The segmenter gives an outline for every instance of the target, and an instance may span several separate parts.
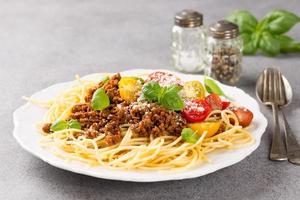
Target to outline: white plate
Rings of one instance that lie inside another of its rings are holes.
[[[261,137],[265,130],[267,125],[267,120],[260,111],[258,104],[255,100],[239,88],[227,86],[219,83],[224,92],[233,98],[242,105],[250,109],[254,114],[253,125],[250,130],[255,139],[255,143],[250,146],[234,150],[229,150],[207,154],[213,162],[211,163],[205,163],[190,169],[183,171],[170,172],[154,171],[111,170],[100,167],[90,167],[78,162],[67,162],[60,158],[53,155],[45,149],[39,146],[38,142],[42,136],[37,131],[35,125],[36,123],[41,121],[46,110],[30,103],[27,103],[16,110],[13,115],[15,128],[13,134],[15,138],[24,149],[46,162],[54,166],[77,173],[83,174],[100,178],[118,180],[142,182],[151,182],[169,180],[175,180],[199,177],[234,164],[240,161],[252,153],[260,144]],[[55,96],[61,91],[63,91],[71,87],[75,81],[56,84],[34,94],[32,97],[36,99],[40,99],[44,100],[49,99]],[[122,75],[133,76],[148,74],[157,70],[153,70],[135,69],[137,70],[132,70],[121,72]],[[192,80],[199,80],[202,82],[204,77],[200,75],[190,75],[173,72],[170,72],[175,74],[185,81]],[[99,79],[104,76],[104,73],[100,74],[93,74],[83,77],[85,79]],[[167,70],[158,70],[162,72]]]

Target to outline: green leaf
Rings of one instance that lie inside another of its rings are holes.
[[[54,131],[58,131],[63,130],[67,128],[68,128],[68,123],[64,120],[57,120],[51,125],[50,130],[54,132]]]
[[[252,39],[252,35],[247,33],[243,33],[242,35],[241,33],[241,36],[243,40],[243,53],[246,55],[252,55],[256,53],[257,48],[256,48]]]
[[[256,32],[261,33],[265,31],[269,31],[268,30],[269,25],[268,27],[269,20],[268,22],[269,19],[267,18],[262,20],[257,24],[256,28]]]
[[[105,83],[109,81],[110,77],[107,75],[105,76],[100,80]]]
[[[264,32],[259,42],[259,47],[262,52],[270,56],[277,56],[280,51],[280,44],[271,33],[267,32]]]
[[[158,97],[160,92],[161,92],[161,88],[159,84],[156,82],[149,82],[145,84],[144,85],[142,89],[142,98],[147,100],[150,101],[158,101]]]
[[[254,47],[257,49],[259,46],[259,41],[261,38],[261,36],[262,34],[258,32],[256,32],[252,34],[251,37],[252,42]]]
[[[286,35],[276,35],[275,38],[279,41],[280,45],[280,52],[285,53],[291,53],[300,52],[300,42],[296,42],[295,40],[290,37]]]
[[[300,50],[300,43],[292,42],[288,44],[286,44],[280,47],[280,51],[283,53],[294,53],[298,52],[299,54]]]
[[[209,79],[205,78],[204,82],[206,89],[208,93],[213,93],[217,94],[221,96],[225,95],[224,94],[221,88],[211,79]]]
[[[165,87],[161,87],[157,82],[148,82],[143,86],[142,91],[141,99],[144,99],[151,102],[151,101],[155,101],[159,104],[168,109],[173,110],[182,110],[184,107],[184,103],[178,93],[182,88],[176,85],[169,86]]]
[[[233,98],[229,97],[230,96],[225,95],[221,88],[219,87],[215,81],[211,79],[205,78],[204,80],[204,84],[207,92],[210,93],[214,93],[220,96],[223,96],[228,99],[232,101],[234,101]]]
[[[108,96],[105,92],[103,88],[100,88],[96,90],[93,95],[92,98],[91,104],[93,109],[96,110],[102,110],[106,108],[110,105],[110,101]]]
[[[158,103],[168,109],[173,110],[177,110],[175,111],[182,110],[184,107],[184,103],[179,94],[178,93],[182,88],[176,85],[172,85],[174,86],[165,87],[162,89],[158,99]]]
[[[293,41],[295,40],[290,37],[286,35],[275,35],[275,38],[279,41],[280,45],[283,45],[291,42],[295,42]]]
[[[249,12],[244,10],[241,10],[234,12],[226,18],[227,20],[236,24],[239,26],[239,31],[242,33],[250,33],[254,32],[257,24],[257,19]]]
[[[195,144],[198,140],[199,138],[197,134],[190,128],[186,128],[182,129],[181,135],[183,140],[189,143]]]
[[[78,120],[73,119],[68,122],[68,127],[70,128],[77,129],[81,129],[81,125],[80,122],[76,121]]]
[[[270,12],[265,16],[265,19],[268,19],[268,29],[271,33],[276,34],[281,34],[286,32],[290,30],[296,23],[300,22],[300,17],[292,13],[285,10],[274,10]]]

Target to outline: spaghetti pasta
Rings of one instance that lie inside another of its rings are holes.
[[[229,149],[240,148],[253,142],[253,137],[246,129],[239,125],[238,117],[230,110],[214,110],[207,116],[206,121],[210,121],[218,119],[221,123],[223,131],[211,137],[206,137],[207,131],[200,136],[195,144],[187,143],[180,135],[179,137],[167,135],[156,137],[152,135],[149,137],[136,137],[128,124],[124,124],[120,126],[122,136],[122,140],[118,143],[110,146],[102,146],[105,137],[104,133],[95,138],[91,138],[85,137],[85,130],[69,128],[57,131],[44,135],[40,143],[44,147],[49,148],[52,153],[67,160],[76,160],[92,166],[101,166],[113,169],[125,169],[129,170],[133,169],[154,170],[186,169],[202,162],[212,162],[206,154],[218,149]],[[67,119],[73,106],[79,103],[83,103],[88,90],[97,85],[97,81],[82,80],[76,75],[76,83],[70,90],[63,92],[53,99],[48,101],[41,101],[30,98],[24,98],[33,103],[41,106],[47,108],[43,122],[52,123],[59,119]]]

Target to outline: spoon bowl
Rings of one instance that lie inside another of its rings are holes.
[[[284,105],[280,105],[282,106],[286,106],[289,105],[292,101],[292,99],[293,95],[291,86],[287,79],[286,79],[284,75],[282,75],[282,79],[285,93],[286,99],[286,101]]]
[[[288,81],[284,75],[282,75],[282,79],[284,88],[283,88],[285,93],[286,99],[284,104],[280,105],[281,106],[285,106],[289,105],[292,101],[292,99],[293,95],[291,86]],[[256,83],[256,94],[258,98],[258,100],[262,103],[266,103],[262,101],[263,97],[263,87],[262,89],[263,81],[263,72],[259,77]]]

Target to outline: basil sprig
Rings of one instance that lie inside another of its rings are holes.
[[[69,121],[68,124],[69,128],[77,129],[81,129],[81,125],[80,122],[76,121],[78,120],[73,119]]]
[[[51,125],[50,130],[51,131],[53,132],[63,130],[68,128],[77,129],[81,129],[81,124],[77,120],[73,119],[69,121],[63,120],[57,120]]]
[[[144,85],[142,89],[142,94],[141,98],[144,99],[148,100],[149,101],[158,101],[158,98],[160,94],[161,90],[161,89],[160,85],[156,82],[149,82],[145,84]]]
[[[104,83],[108,82],[110,78],[107,74],[106,76],[102,77],[101,81]]]
[[[64,120],[57,120],[51,125],[50,130],[50,131],[54,131],[52,132],[57,131],[63,130],[67,128],[68,128],[68,122]]]
[[[283,33],[288,32],[292,27],[300,21],[300,17],[292,13],[285,10],[274,10],[268,13],[261,21],[257,21],[257,19],[249,12],[245,10],[241,10],[233,13],[227,17],[227,20],[237,24],[239,26],[239,30],[244,43],[243,53],[246,55],[253,55],[259,50],[265,54],[269,56],[275,56],[281,53],[300,52],[300,42],[298,42]]]
[[[98,88],[100,89],[97,89],[94,93],[92,97],[91,104],[92,108],[95,110],[102,110],[106,108],[110,105],[110,101],[108,95],[106,94],[104,89],[102,88]]]
[[[142,89],[141,99],[144,99],[151,102],[156,102],[166,108],[172,110],[177,110],[175,111],[182,110],[184,107],[184,103],[178,93],[182,89],[180,86],[174,85],[170,86],[162,87],[156,82],[149,82],[145,84],[144,85]]]
[[[234,101],[233,98],[230,97],[226,95],[223,91],[217,84],[214,80],[210,79],[209,79],[206,77],[205,76],[204,82],[205,88],[207,92],[211,94],[212,93],[216,94],[220,96],[223,96],[229,100]]]
[[[172,85],[174,86],[163,87],[160,91],[160,93],[158,97],[158,103],[165,107],[166,108],[172,110],[182,110],[184,107],[184,103],[178,93],[182,88],[176,85]]]
[[[189,143],[195,144],[198,141],[199,137],[191,128],[185,128],[183,129],[182,130],[181,135],[183,140]]]

